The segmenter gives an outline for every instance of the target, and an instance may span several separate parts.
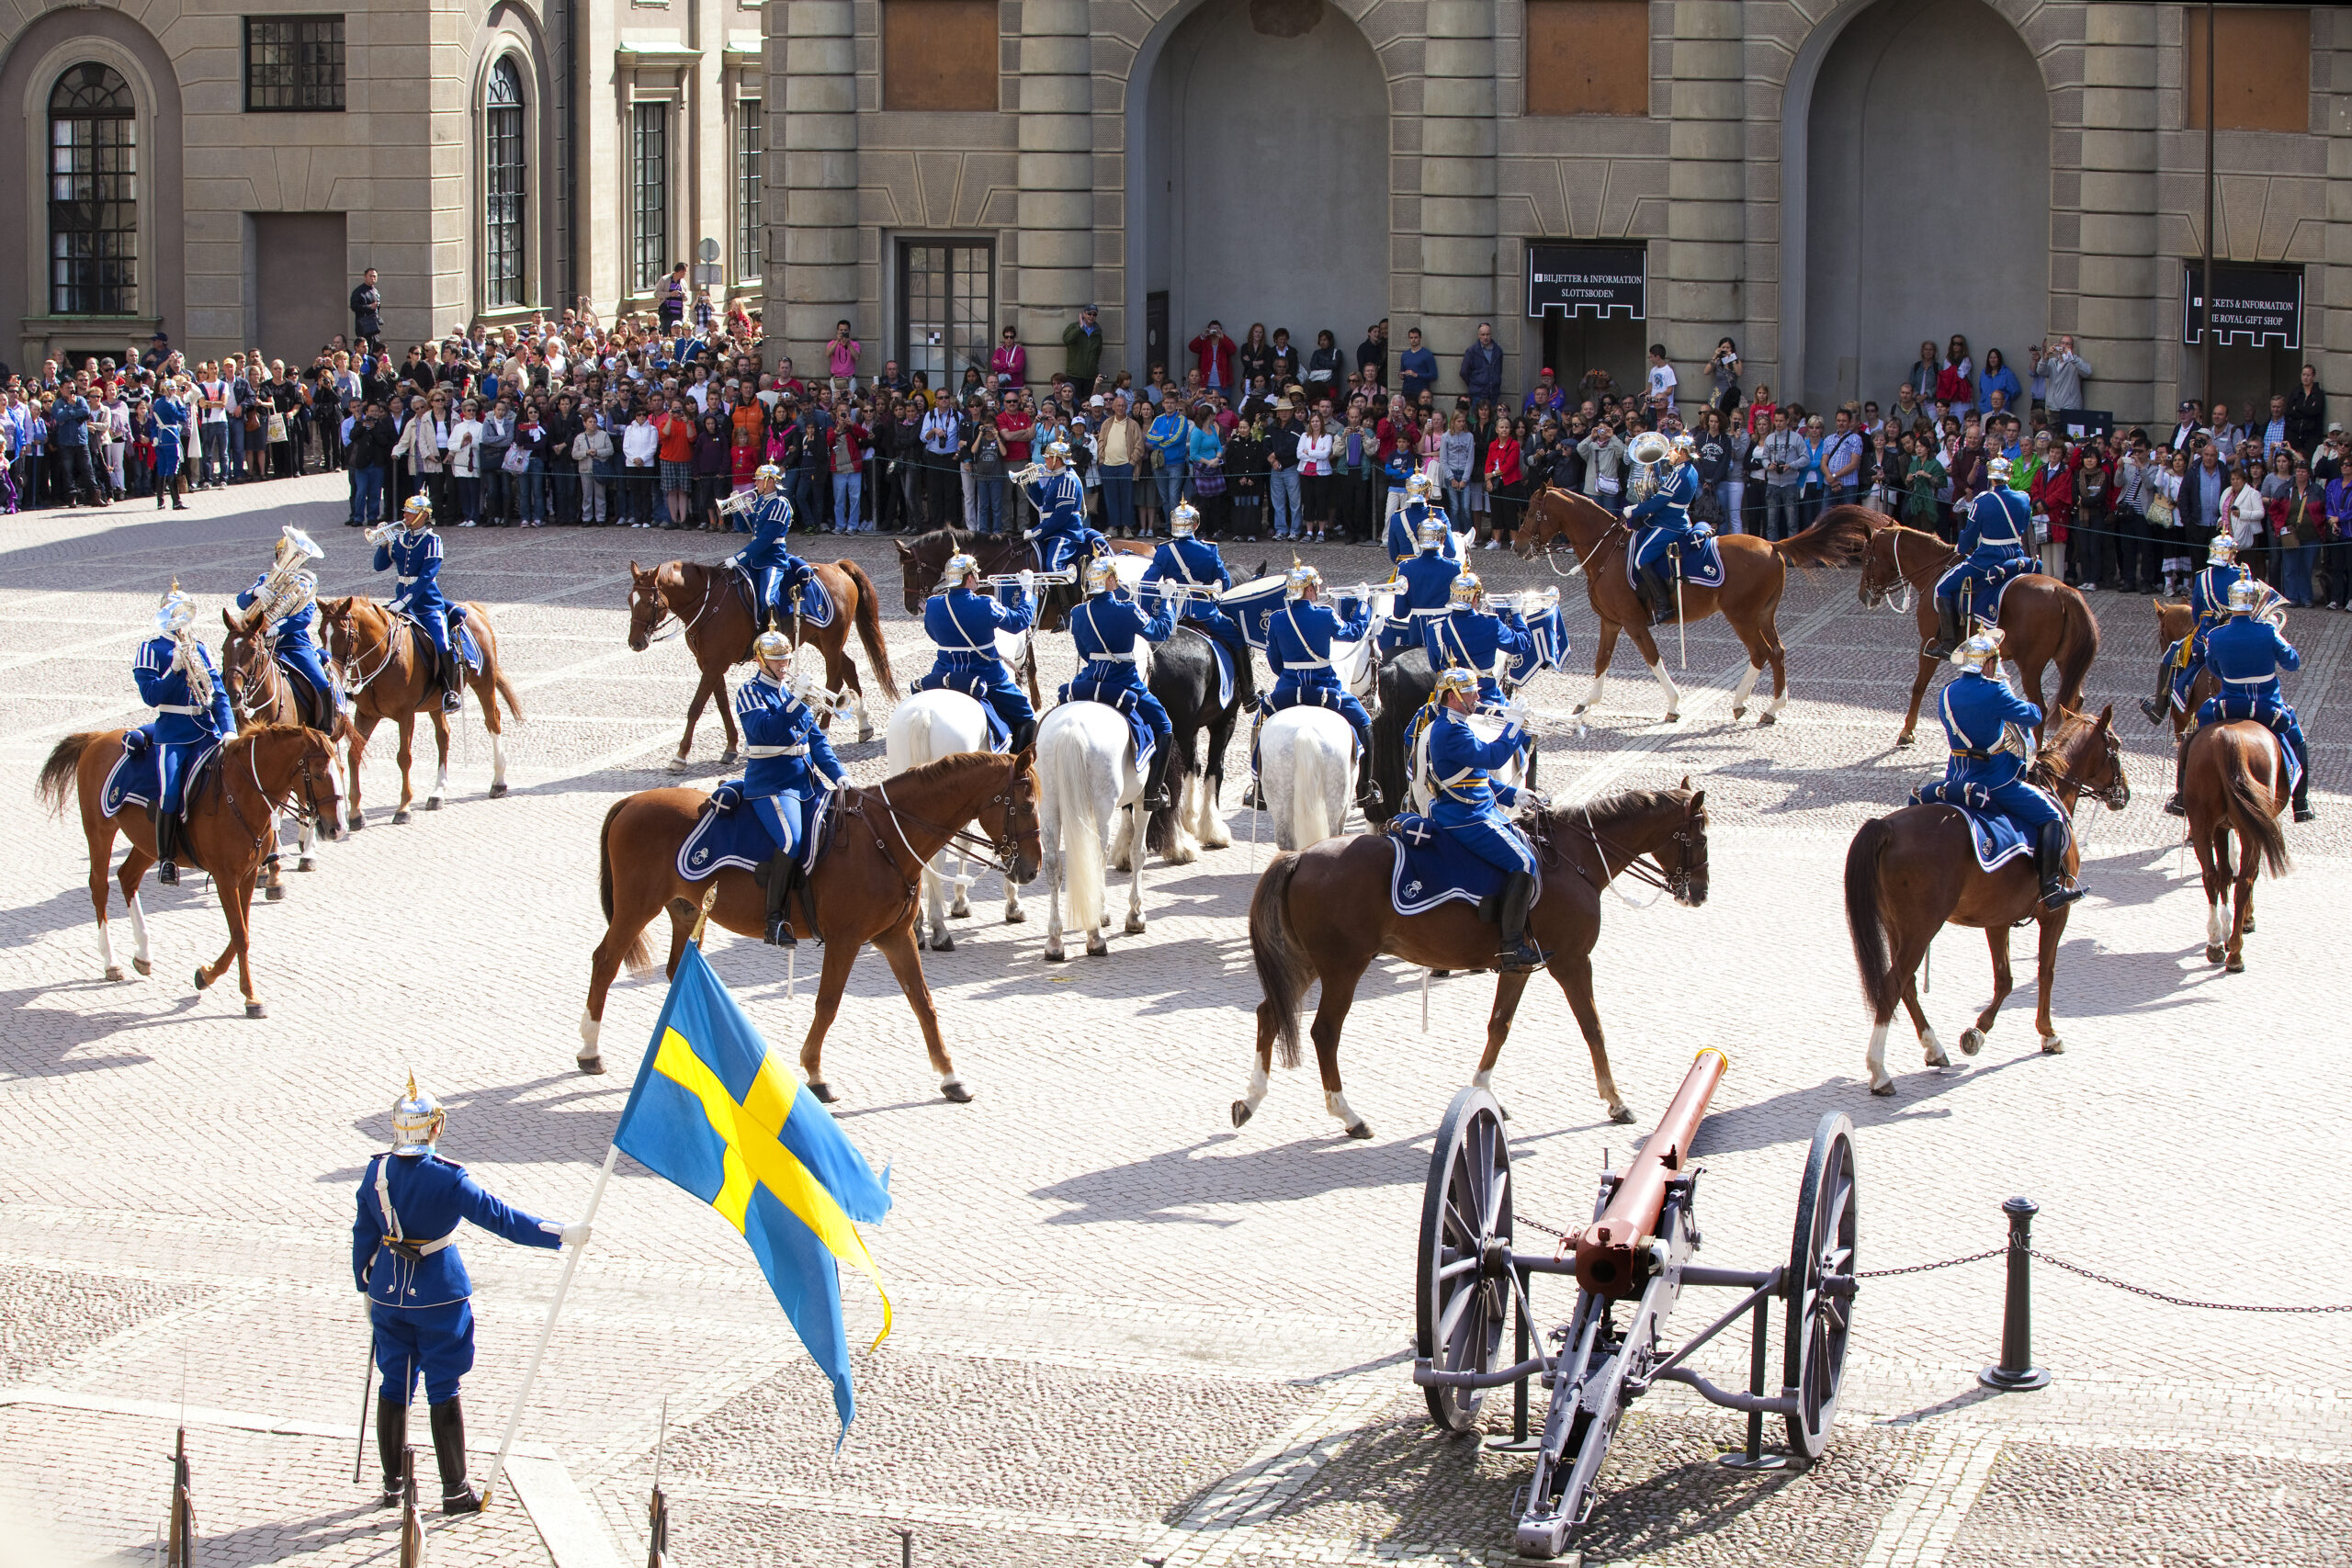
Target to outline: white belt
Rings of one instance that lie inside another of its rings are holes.
[[[2226,683],[2255,685],[2268,683],[2277,678],[2275,674],[2249,677],[2222,677]],[[162,711],[175,711],[168,708]]]
[[[1419,608],[1408,611],[1408,616],[1417,618],[1450,615],[1452,608],[1451,604],[1431,608]]]
[[[1123,653],[1098,652],[1088,656],[1090,661],[1113,663],[1137,664],[1140,657],[1134,651]]]
[[[195,716],[209,711],[191,705],[161,705],[154,710],[162,714],[190,716]]]
[[[1285,673],[1298,671],[1332,668],[1332,662],[1327,659],[1286,660],[1283,669]]]
[[[809,749],[806,744],[790,746],[746,746],[744,750],[746,757],[755,760],[763,760],[768,758],[808,755]]]
[[[402,588],[412,587],[419,581],[417,578],[406,576],[397,576],[396,581],[396,586]]]
[[[435,1239],[421,1243],[404,1243],[422,1255],[429,1256],[453,1245],[458,1235],[458,1229],[454,1227],[449,1233]]]

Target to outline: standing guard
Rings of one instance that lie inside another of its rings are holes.
[[[545,1248],[585,1245],[591,1231],[586,1224],[541,1220],[504,1202],[482,1188],[464,1168],[441,1157],[435,1146],[447,1117],[433,1097],[417,1091],[413,1075],[392,1111],[393,1148],[370,1159],[357,1190],[351,1262],[356,1287],[368,1300],[375,1359],[382,1379],[377,1404],[377,1434],[383,1483],[380,1506],[400,1506],[409,1408],[420,1378],[425,1388],[444,1515],[478,1512],[481,1500],[468,1483],[459,1383],[475,1360],[469,1279],[455,1244],[460,1219],[519,1245]]]
[[[2004,635],[1996,626],[1984,625],[1951,658],[1962,672],[1945,685],[1938,704],[1951,750],[1943,782],[1915,791],[1914,801],[1993,810],[2015,822],[2033,844],[2042,907],[2051,912],[2084,896],[2087,889],[2068,880],[2065,864],[2071,832],[2064,810],[2052,795],[2027,780],[2028,735],[2045,721],[2042,710],[2012,692],[1999,670],[1999,649]]]
[[[1441,530],[1441,553],[1448,559],[1459,561],[1459,546],[1453,534],[1446,512],[1430,501],[1431,484],[1426,472],[1416,471],[1408,477],[1404,486],[1405,501],[1387,519],[1385,529],[1385,549],[1394,566],[1400,567],[1418,554],[1428,525],[1434,521]]]
[[[1343,686],[1331,662],[1331,643],[1363,637],[1369,624],[1369,605],[1356,605],[1351,612],[1344,598],[1340,615],[1316,602],[1322,586],[1321,574],[1311,565],[1293,566],[1285,584],[1286,604],[1268,617],[1268,660],[1277,677],[1272,692],[1261,702],[1251,740],[1252,769],[1258,771],[1257,733],[1266,716],[1282,709],[1303,705],[1319,705],[1341,714],[1354,731],[1358,751],[1357,803],[1370,817],[1380,809],[1380,795],[1371,774],[1371,726],[1362,704]]]
[[[1105,537],[1087,525],[1084,490],[1077,475],[1069,468],[1070,448],[1066,441],[1057,438],[1046,446],[1042,467],[1024,469],[1019,476],[1023,490],[1036,509],[1039,519],[1037,527],[1027,532],[1040,571],[1060,571],[1109,551]]]
[[[744,777],[721,784],[714,793],[714,807],[725,813],[748,801],[774,840],[775,851],[754,872],[766,895],[765,941],[772,945],[789,948],[797,944],[790,924],[790,898],[806,874],[804,862],[824,798],[840,785],[843,773],[817,717],[788,677],[792,643],[772,620],[753,643],[758,672],[740,688],[734,705],[747,760]]]
[[[156,753],[157,788],[153,808],[159,883],[176,886],[179,874],[175,857],[181,842],[185,777],[191,763],[208,748],[235,736],[239,730],[225,689],[207,648],[190,633],[196,604],[175,582],[161,601],[155,616],[156,635],[141,645],[133,661],[133,678],[141,699],[158,716],[130,732],[140,739],[126,739],[127,750],[152,748]]]
[[[762,464],[754,473],[755,498],[751,509],[752,540],[727,562],[742,570],[751,577],[756,596],[755,615],[772,624],[775,618],[793,616],[797,599],[812,568],[787,549],[786,539],[794,517],[790,502],[778,488],[783,471],[775,464]]]
[[[370,530],[368,536],[378,545],[372,565],[376,571],[396,570],[398,593],[390,607],[410,619],[433,649],[438,662],[443,713],[457,713],[462,705],[463,680],[457,646],[449,626],[449,604],[437,580],[444,556],[444,544],[434,528],[432,502],[421,491],[406,502],[400,525]]]
[[[2222,683],[2222,692],[2200,705],[2196,716],[2197,726],[2249,719],[2263,724],[2278,737],[2294,766],[2291,803],[2294,822],[2306,824],[2316,818],[2308,798],[2310,777],[2307,742],[2294,711],[2284,699],[2278,672],[2300,670],[2301,655],[2278,628],[2256,616],[2266,598],[2262,583],[2243,577],[2229,589],[2229,619],[2211,633],[2204,658]],[[2179,751],[2175,795],[2165,809],[2175,815],[2186,814],[2182,802],[2188,747],[2185,740]]]
[[[1425,516],[1419,525],[1419,551],[1397,564],[1396,572],[1404,588],[1379,635],[1379,650],[1385,658],[1426,643],[1426,627],[1450,614],[1454,584],[1464,572],[1458,558],[1447,552],[1454,541],[1443,518]],[[1432,670],[1442,668],[1442,661],[1431,654]]]
[[[947,561],[942,591],[926,601],[923,628],[938,650],[933,668],[910,684],[912,692],[944,689],[965,693],[991,709],[1010,731],[1010,750],[1019,751],[1034,739],[1036,725],[1035,711],[1013,681],[996,646],[998,631],[1019,633],[1032,626],[1034,572],[1019,573],[1015,602],[1009,605],[981,592],[978,564],[971,555],[959,552]]]
[[[2210,564],[2190,580],[2188,594],[2193,618],[2190,633],[2171,645],[2160,663],[2155,695],[2140,701],[2141,710],[2153,725],[2163,727],[2169,717],[2168,707],[2187,710],[2190,690],[2205,667],[2208,644],[2211,633],[2229,620],[2232,590],[2248,575],[2236,561],[2236,542],[2225,528],[2209,541]]]
[[[1669,468],[1654,491],[1627,512],[1625,525],[1634,531],[1633,563],[1654,626],[1672,621],[1678,613],[1677,591],[1670,576],[1673,551],[1686,557],[1712,530],[1707,525],[1692,523],[1688,510],[1699,494],[1699,479],[1692,462],[1696,446],[1688,434],[1668,437],[1657,432],[1637,437],[1633,450],[1637,459],[1650,465],[1664,460]]]
[[[1176,626],[1174,605],[1164,604],[1157,615],[1149,617],[1121,592],[1114,561],[1107,556],[1090,560],[1085,567],[1086,599],[1070,613],[1069,624],[1081,664],[1078,675],[1060,688],[1058,701],[1095,701],[1142,718],[1152,736],[1141,802],[1147,810],[1157,810],[1170,804],[1165,778],[1172,753],[1172,728],[1162,703],[1150,693],[1139,669],[1136,638],[1154,644],[1166,641]]]
[[[1991,623],[1997,619],[1997,592],[2001,583],[2028,562],[2031,508],[2027,497],[2009,488],[2009,460],[1996,456],[1986,464],[1987,487],[1968,502],[1957,546],[1962,558],[1939,580],[1935,593],[1940,626],[1937,637],[1922,652],[1928,659],[1951,656],[1962,641],[1962,596],[1973,589],[1971,617]]]
[[[1140,581],[1147,592],[1158,582],[1179,582],[1198,590],[1219,590],[1232,587],[1231,574],[1222,560],[1216,544],[1196,538],[1200,513],[1189,502],[1181,502],[1169,518],[1170,539],[1159,545]],[[1230,657],[1241,704],[1251,701],[1254,669],[1249,646],[1240,626],[1204,592],[1185,595],[1177,607],[1178,623],[1193,626],[1214,640]]]
[[[1509,763],[1531,742],[1514,719],[1493,741],[1482,740],[1467,721],[1479,697],[1478,679],[1472,671],[1458,667],[1441,670],[1432,691],[1426,747],[1433,787],[1430,821],[1465,852],[1507,874],[1498,897],[1499,964],[1506,972],[1542,968],[1546,958],[1526,936],[1527,919],[1538,887],[1537,861],[1529,840],[1504,813],[1526,793],[1490,777],[1488,771]]]

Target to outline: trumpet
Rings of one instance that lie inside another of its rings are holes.
[[[369,545],[381,546],[387,543],[394,534],[401,530],[402,525],[399,520],[379,522],[363,530],[363,540]]]
[[[732,516],[751,512],[761,498],[757,491],[746,490],[733,492],[717,502],[717,511],[723,516]]]
[[[1547,615],[1557,608],[1560,596],[1556,586],[1548,586],[1539,590],[1527,590],[1510,592],[1492,593],[1487,596],[1488,607],[1498,612],[1514,612],[1523,616]]]
[[[1069,570],[1049,571],[1039,571],[1027,574],[1033,586],[1066,585],[1077,581],[1076,574]],[[983,587],[990,590],[1021,586],[1023,573],[1000,573],[981,579]]]

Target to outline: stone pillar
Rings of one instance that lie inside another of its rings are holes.
[[[1420,172],[1421,294],[1419,321],[1394,323],[1392,352],[1402,350],[1405,326],[1419,324],[1440,363],[1441,386],[1457,390],[1460,355],[1475,341],[1476,324],[1495,315],[1498,220],[1496,198],[1496,56],[1491,0],[1427,0]],[[1522,378],[1506,363],[1504,392]],[[1513,334],[1498,333],[1507,344]]]
[[[2314,8],[2313,88],[2324,96],[2327,173],[2325,265],[2309,269],[2316,280],[2306,285],[2305,357],[2318,367],[2320,384],[2326,388],[2352,388],[2352,16],[2335,8]],[[2340,394],[2330,396],[2330,422],[2347,416]]]
[[[859,291],[859,229],[855,59],[852,0],[794,0],[769,10],[785,12],[784,71],[771,75],[768,104],[782,104],[780,136],[772,127],[769,170],[782,194],[782,229],[772,228],[764,284],[765,330],[808,381],[825,376],[821,344],[832,336],[836,320],[854,317]],[[856,322],[872,369],[880,367],[882,322]]]
[[[1024,0],[1021,9],[1016,265],[1012,316],[1029,356],[1029,378],[1042,381],[1062,367],[1061,333],[1081,306],[1093,300],[1092,94],[1088,0]]]
[[[1736,0],[1677,0],[1670,54],[1668,243],[1652,264],[1663,284],[1663,322],[1655,330],[1679,376],[1684,417],[1691,423],[1713,391],[1706,367],[1720,336],[1737,336],[1747,310],[1743,287],[1746,198],[1743,6]],[[1752,369],[1743,380],[1751,387],[1757,378]]]
[[[2069,263],[2075,269],[2073,326],[2079,352],[2097,372],[2085,389],[2090,406],[2113,411],[2120,424],[2154,420],[2157,414],[2159,299],[2168,299],[2178,279],[2159,264],[2156,96],[2158,6],[2106,0],[2086,6],[2081,144],[2079,254],[2070,257],[2053,243],[2053,332],[2063,332]],[[2169,358],[2178,363],[2177,324]],[[2030,372],[2020,355],[2020,379]],[[2068,128],[2052,126],[2061,138]]]

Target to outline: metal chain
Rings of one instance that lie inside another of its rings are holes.
[[[2138,1286],[2098,1272],[2030,1247],[2022,1249],[2043,1261],[2076,1275],[2151,1300],[2178,1306],[2206,1310],[2291,1314],[2332,1314],[2352,1313],[2352,1303],[2312,1306],[2225,1303],[2184,1298]]]
[[[2005,1255],[2007,1250],[2007,1247],[1953,1258],[1892,1269],[1855,1271],[1855,1278],[1882,1278],[1931,1271],[1987,1259]]]

